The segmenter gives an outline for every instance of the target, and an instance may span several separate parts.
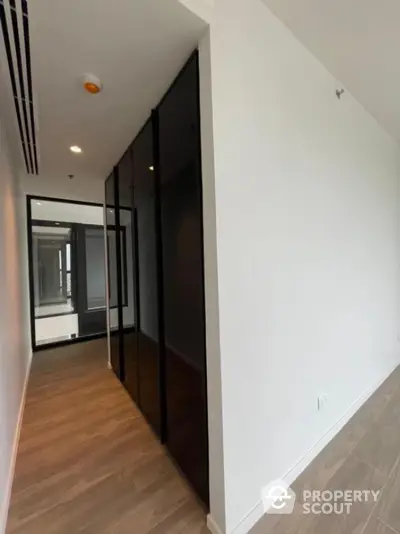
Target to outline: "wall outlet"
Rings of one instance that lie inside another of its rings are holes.
[[[321,395],[317,398],[317,407],[318,411],[320,411],[324,409],[328,403],[329,400],[327,395],[325,394]]]

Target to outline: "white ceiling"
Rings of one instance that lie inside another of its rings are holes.
[[[400,64],[397,53],[400,49],[400,4],[399,0],[263,0],[266,5],[278,16],[293,33],[326,67],[378,121],[396,140],[400,143]]]
[[[35,0],[29,3],[32,66],[34,91],[37,102],[41,176],[27,179],[45,184],[62,180],[64,189],[77,189],[82,181],[104,180],[130,143],[196,46],[205,29],[205,23],[176,0],[71,0],[65,1]],[[83,91],[82,82],[84,73],[94,73],[103,83],[103,92],[93,97]],[[71,145],[79,145],[84,153],[76,156],[68,150]],[[70,181],[67,174],[75,174],[75,179]]]

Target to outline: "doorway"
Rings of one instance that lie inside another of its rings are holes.
[[[32,333],[33,350],[106,335],[107,329],[106,300],[105,251],[103,206],[99,204],[91,204],[39,197],[28,197],[28,232]]]

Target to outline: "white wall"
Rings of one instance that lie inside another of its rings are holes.
[[[354,402],[377,385],[399,362],[400,237],[399,232],[399,148],[348,92],[339,101],[334,92],[341,86],[259,0],[217,0],[211,30],[211,79],[207,61],[207,37],[201,45],[201,78],[210,80],[213,102],[207,106],[207,86],[202,85],[202,117],[203,139],[214,136],[214,150],[203,143],[204,189],[210,189],[215,174],[215,190],[220,354],[214,330],[207,334],[209,380],[210,444],[212,454],[222,457],[225,480],[223,491],[212,493],[211,513],[223,531],[246,532],[261,513],[261,489],[271,481],[284,476],[290,482],[327,440],[316,443],[347,413],[335,431],[344,423]],[[207,272],[207,257],[212,258],[212,224],[206,219],[213,210],[211,194],[205,194],[206,298],[215,282],[214,273]],[[210,370],[220,366],[222,373],[222,408],[219,404]],[[223,436],[218,436],[211,422],[223,412]],[[327,394],[330,401],[322,412],[317,412],[317,396]]]
[[[24,193],[31,195],[49,197],[59,198],[82,201],[104,203],[104,178],[98,179],[92,176],[76,176],[72,181],[66,176],[59,175],[55,176],[42,173],[38,176],[30,176],[24,175],[22,180]]]
[[[214,161],[213,152],[213,125],[210,37],[209,32],[199,45],[201,128],[202,164],[203,227],[204,241],[204,263],[206,335],[208,405],[209,457],[209,484],[211,511],[212,517],[222,532],[225,532],[225,484],[224,461],[223,419],[222,410],[222,386],[218,294],[217,245]]]
[[[31,200],[32,219],[77,223],[98,225],[103,226],[103,207],[68,203],[56,202],[42,199],[40,200]]]
[[[4,533],[12,480],[13,456],[16,443],[16,436],[25,382],[27,375],[31,354],[29,332],[29,321],[26,220],[25,201],[19,193],[17,181],[0,118],[0,289],[1,294],[0,303],[0,533]]]

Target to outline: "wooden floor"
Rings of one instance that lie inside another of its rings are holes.
[[[297,496],[293,515],[265,516],[250,534],[400,534],[400,368],[398,368],[356,414],[351,420],[295,482],[292,487]],[[352,505],[349,514],[305,515],[303,508],[303,490],[326,490],[380,490],[378,502],[374,503],[372,497],[368,503],[360,502]]]
[[[41,352],[35,354],[29,383],[7,529],[7,534],[185,534],[204,534],[208,531],[205,525],[205,512],[156,439],[128,395],[114,376],[107,368],[105,340],[99,340]]]
[[[106,367],[106,341],[100,340],[35,354],[28,392],[17,462],[7,534],[206,534],[205,512],[173,465],[126,393],[112,373]],[[292,486],[298,496],[293,514],[284,516],[265,516],[250,534],[400,534],[400,367],[389,378],[306,470]],[[334,489],[381,490],[379,501],[353,504],[349,515],[303,515],[302,492],[306,489]]]

